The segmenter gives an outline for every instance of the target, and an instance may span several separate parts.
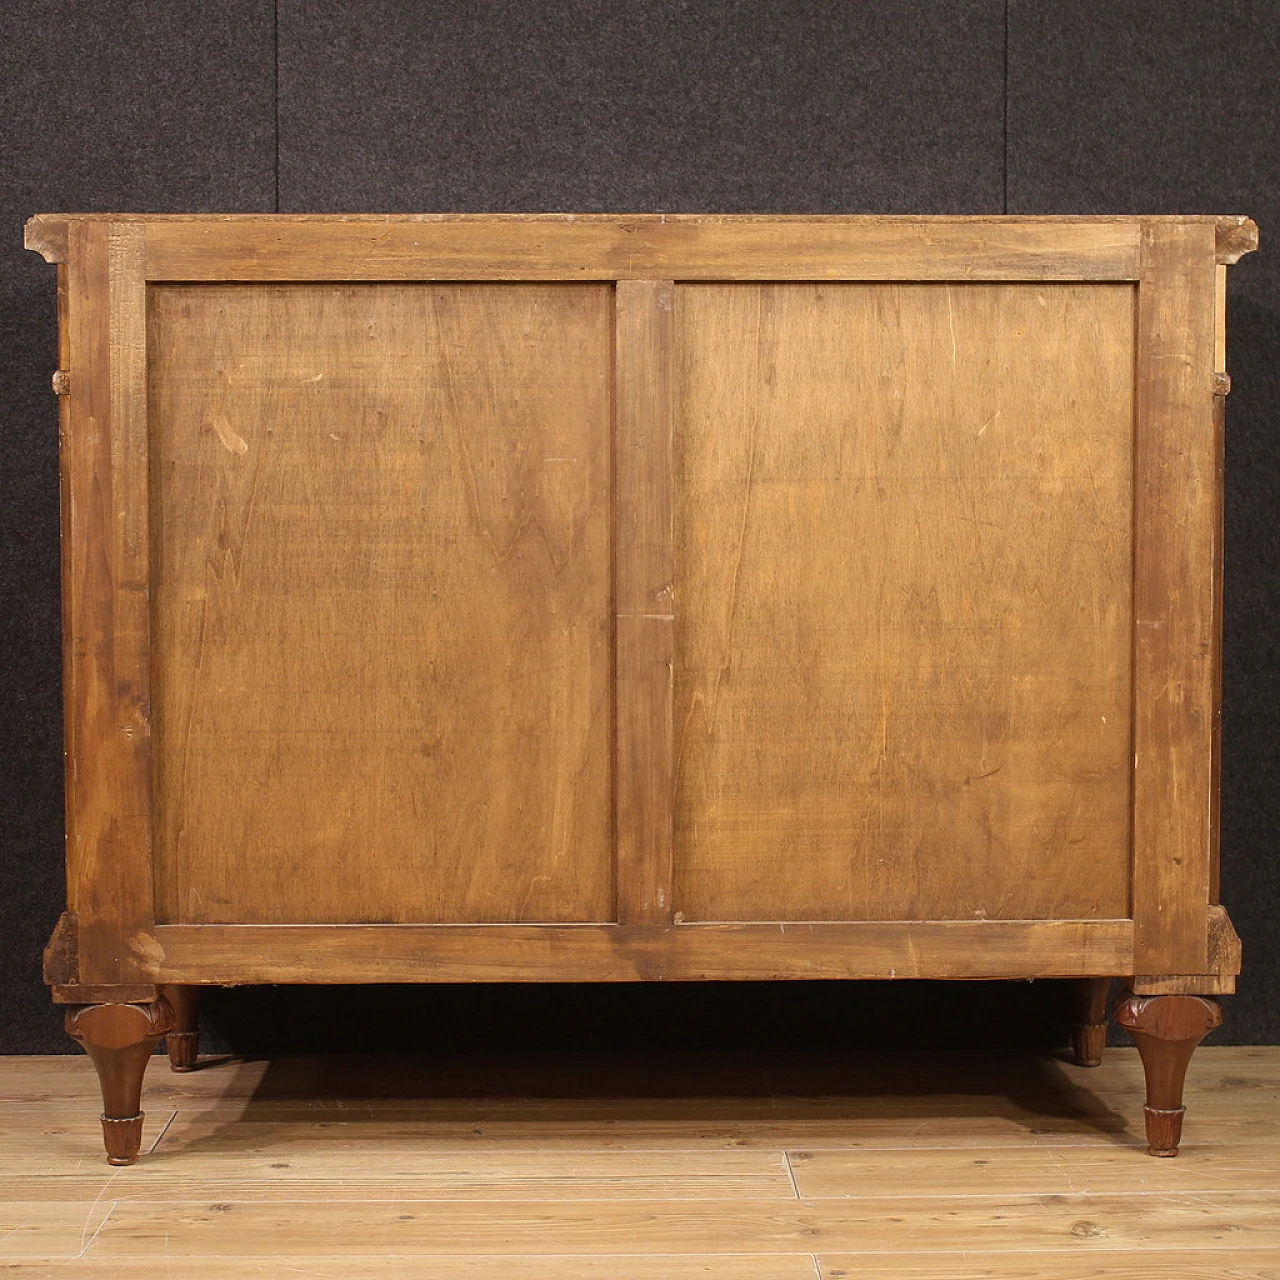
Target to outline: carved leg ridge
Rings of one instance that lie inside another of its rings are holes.
[[[140,1106],[141,1088],[147,1063],[160,1039],[168,1032],[173,1022],[173,1011],[168,1001],[161,997],[151,1004],[101,1004],[68,1008],[65,1030],[82,1044],[97,1070],[103,1098],[102,1126],[109,1164],[126,1165],[133,1163],[140,1149],[143,1115]]]
[[[1177,1156],[1185,1110],[1181,1100],[1186,1071],[1195,1048],[1221,1021],[1221,1009],[1215,1001],[1200,996],[1172,995],[1143,997],[1130,994],[1116,1009],[1115,1020],[1133,1036],[1143,1063],[1146,1080],[1146,1104],[1144,1108],[1149,1155],[1169,1157]]]

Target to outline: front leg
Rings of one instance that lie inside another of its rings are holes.
[[[98,1004],[68,1008],[65,1030],[82,1044],[97,1069],[103,1097],[102,1126],[109,1165],[133,1164],[140,1148],[143,1116],[139,1104],[145,1068],[158,1043],[173,1026],[173,1009],[161,995],[151,1004]]]
[[[1181,1102],[1186,1071],[1195,1048],[1221,1021],[1221,1009],[1216,1001],[1200,996],[1186,995],[1139,996],[1131,994],[1116,1008],[1115,1021],[1132,1035],[1142,1059],[1146,1081],[1145,1119],[1149,1155],[1168,1157],[1177,1156],[1185,1108]]]

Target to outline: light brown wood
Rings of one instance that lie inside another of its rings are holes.
[[[113,1198],[121,1203],[188,1204],[221,1197],[233,1185],[238,1202],[271,1204],[280,1200],[284,1183],[293,1203],[331,1201],[336,1184],[345,1184],[363,1200],[463,1201],[706,1200],[769,1199],[795,1201],[795,1191],[785,1154],[774,1150],[546,1151],[534,1143],[519,1151],[472,1149],[442,1152],[433,1150],[421,1129],[406,1125],[398,1135],[376,1127],[371,1134],[316,1132],[309,1143],[284,1151],[279,1132],[263,1134],[253,1151],[218,1134],[201,1134],[190,1144],[168,1142],[168,1130],[157,1147],[166,1157],[137,1167],[150,1173],[113,1184]],[[78,1176],[46,1178],[49,1196],[76,1204],[83,1195],[91,1199],[98,1189],[91,1179]]]
[[[73,253],[66,274],[64,362],[78,370],[69,394],[62,399],[64,673],[67,711],[68,906],[77,913],[79,980],[87,984],[140,982],[138,941],[152,925],[152,819],[151,815],[147,419],[142,228],[136,225],[96,222],[72,228]]]
[[[310,922],[341,921],[600,920],[611,918],[608,366],[611,292],[604,286],[219,286],[152,289],[150,336],[156,560],[157,909],[165,921]]]
[[[518,1259],[520,1280],[880,1280],[891,1277],[900,1280],[1034,1280],[1278,1280],[1280,1261],[1272,1250],[1233,1250],[1225,1257],[1220,1249],[1180,1250],[1145,1248],[1139,1250],[1095,1250],[1073,1257],[1039,1251],[975,1256],[971,1250],[903,1256],[880,1252],[816,1257],[806,1254],[742,1255],[662,1255],[644,1258],[629,1254],[556,1256]],[[336,1257],[286,1255],[263,1262],[248,1258],[221,1258],[218,1263],[219,1280],[274,1280],[282,1274],[307,1280],[405,1280],[405,1261],[398,1257]],[[68,1280],[170,1280],[173,1264],[141,1256],[115,1260],[92,1258],[58,1263],[56,1276]],[[434,1256],[430,1259],[431,1280],[487,1280],[510,1275],[513,1264],[509,1255]],[[13,1265],[5,1274],[50,1280],[52,1274],[45,1263]]]
[[[1134,437],[1133,910],[1140,973],[1200,973],[1207,969],[1207,904],[1211,887],[1213,736],[1221,698],[1215,683],[1219,629],[1215,611],[1215,571],[1220,502],[1213,388],[1216,271],[1211,230],[1203,225],[1152,223],[1144,227],[1144,277],[1139,286],[1136,420]]]
[[[942,1280],[1097,1280],[1276,1280],[1280,1275],[1280,1256],[1272,1249],[1223,1251],[1220,1245],[1198,1249],[1173,1250],[1150,1244],[1139,1249],[1091,1249],[1087,1255],[1067,1256],[1046,1251],[982,1255],[979,1259],[968,1249],[933,1256],[835,1255],[821,1257],[818,1280]]]
[[[726,279],[1132,280],[1138,276],[1139,244],[1133,219],[1052,220],[991,218],[793,217],[738,217],[649,215],[469,217],[461,214],[362,220],[339,218],[298,220],[255,217],[212,219],[188,226],[161,219],[147,220],[148,280],[601,279],[605,280]]]
[[[1132,290],[1118,285],[741,285],[682,287],[677,294],[681,363],[677,530],[677,905],[687,919],[882,919],[1116,917],[1127,914],[1128,870]]]
[[[818,1274],[810,1254],[752,1256],[664,1255],[648,1258],[623,1253],[593,1257],[579,1255],[513,1259],[508,1255],[432,1256],[430,1280],[505,1280],[517,1265],[520,1280],[816,1280]],[[282,1275],[309,1280],[406,1280],[406,1260],[398,1256],[332,1257],[305,1255],[272,1257],[267,1263],[244,1257],[220,1258],[217,1265],[218,1280],[276,1280]],[[131,1256],[121,1260],[95,1258],[58,1263],[56,1277],[71,1280],[88,1277],[98,1280],[172,1280],[173,1263],[158,1264],[150,1258]],[[5,1273],[52,1280],[44,1263],[30,1269],[20,1264]]]
[[[137,1174],[114,1182],[111,1196],[119,1203],[187,1205],[220,1198],[233,1186],[237,1202],[269,1206],[287,1196],[292,1203],[322,1203],[333,1199],[336,1185],[360,1200],[571,1202],[585,1200],[796,1200],[878,1198],[899,1187],[903,1198],[1105,1194],[1193,1194],[1205,1188],[1251,1194],[1280,1191],[1280,1145],[1252,1143],[1245,1160],[1235,1148],[1208,1147],[1185,1159],[1135,1162],[1131,1144],[1106,1144],[1095,1134],[1077,1134],[1075,1142],[1035,1147],[1014,1144],[899,1147],[893,1137],[885,1147],[789,1151],[724,1149],[682,1150],[547,1150],[550,1133],[515,1150],[503,1149],[511,1140],[494,1137],[465,1149],[436,1150],[424,1125],[291,1128],[288,1142],[279,1126],[254,1125],[252,1149],[228,1135],[239,1126],[223,1124],[222,1130],[167,1128],[158,1148],[166,1158],[137,1166]],[[78,1175],[48,1175],[40,1180],[48,1199],[75,1205],[94,1198],[102,1181]],[[16,1181],[0,1191],[22,1192]]]
[[[624,924],[666,924],[672,920],[674,594],[672,437],[673,433],[674,285],[670,282],[619,281],[616,292],[615,416],[615,625],[616,785],[615,840],[618,893],[617,919]]]
[[[1250,218],[1238,215],[1214,218],[1216,261],[1221,264],[1235,264],[1241,257],[1258,249],[1259,239],[1258,227]],[[1158,219],[1146,219],[1154,223]]]
[[[1195,975],[1157,975],[1134,977],[1129,980],[1130,989],[1137,995],[1185,994],[1212,996],[1235,993],[1236,979],[1242,968],[1242,944],[1225,909],[1219,905],[1212,905],[1208,912],[1208,939],[1209,961],[1206,973]]]
[[[1190,1195],[1171,1193],[1142,1199],[1124,1195],[1078,1195],[1051,1202],[1034,1195],[965,1199],[944,1212],[926,1199],[888,1196],[856,1200],[693,1202],[644,1203],[607,1201],[548,1204],[450,1202],[448,1214],[425,1211],[403,1201],[294,1205],[283,1222],[277,1207],[235,1203],[233,1220],[218,1206],[195,1204],[177,1216],[145,1204],[118,1204],[93,1246],[101,1258],[130,1256],[152,1247],[167,1221],[172,1221],[167,1251],[172,1258],[202,1258],[214,1264],[223,1256],[269,1256],[294,1252],[298,1237],[326,1237],[331,1254],[366,1255],[380,1250],[418,1259],[440,1253],[506,1253],[539,1255],[626,1252],[645,1254],[831,1252],[921,1250],[955,1248],[958,1241],[981,1239],[987,1250],[1022,1248],[1089,1250],[1108,1247],[1215,1248],[1228,1224],[1240,1248],[1280,1249],[1280,1221],[1275,1212],[1275,1192],[1238,1193],[1206,1190]]]
[[[80,1256],[114,1209],[113,1203],[95,1197],[81,1204],[71,1205],[19,1199],[0,1203],[0,1239],[3,1243],[3,1256],[7,1269],[22,1260],[34,1260],[40,1269],[36,1274],[48,1275],[49,1264],[72,1260]]]
[[[424,927],[173,925],[156,928],[153,978],[165,983],[488,981],[616,981],[835,978],[1029,978],[1073,976],[1093,972],[1125,972],[1132,962],[1132,925],[1128,920],[1002,921],[789,923],[770,925],[691,925],[672,928],[597,926],[470,926]]]
[[[1258,1193],[1280,1189],[1280,1146],[1251,1146],[1248,1160],[1242,1160],[1238,1151],[1209,1146],[1199,1151],[1194,1160],[1134,1162],[1132,1149],[1126,1145],[1107,1145],[1096,1140],[1052,1146],[990,1147],[962,1144],[946,1148],[789,1151],[787,1156],[801,1198],[883,1196],[887,1187],[903,1188],[906,1195],[924,1197],[1038,1194],[1046,1196],[1069,1194],[1193,1194],[1211,1184],[1216,1190]]]

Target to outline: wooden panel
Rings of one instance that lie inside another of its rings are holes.
[[[156,602],[157,900],[163,920],[271,922],[609,919],[611,914],[609,471],[611,291],[607,286],[471,285],[153,287],[151,325]]]
[[[1212,875],[1214,724],[1218,706],[1218,629],[1215,609],[1219,527],[1218,446],[1214,410],[1216,283],[1213,234],[1208,226],[1151,224],[1144,234],[1144,278],[1139,288],[1136,428],[1135,432],[1133,897],[1138,969],[1143,974],[1200,973],[1207,969],[1207,911]]]
[[[145,365],[145,299],[141,228],[99,222],[73,228],[74,251],[67,269],[64,317],[68,333],[62,357],[70,372],[70,392],[62,411],[64,675],[66,682],[68,764],[67,781],[69,901],[79,915],[79,976],[84,982],[123,983],[140,981],[135,943],[152,925],[147,486],[147,415]]]
[[[696,279],[874,279],[979,280],[1044,279],[1131,280],[1138,276],[1139,229],[1135,219],[1063,219],[836,217],[595,216],[557,215],[502,217],[437,215],[360,220],[337,218],[231,218],[187,222],[147,220],[148,278],[153,280]]]
[[[617,284],[615,425],[615,608],[617,753],[615,830],[619,921],[626,924],[663,923],[671,921],[673,802],[673,652],[674,648],[672,510],[672,344],[673,283],[624,281]]]
[[[890,919],[1117,917],[1128,915],[1133,289],[1114,285],[729,285],[681,287],[676,293],[681,396],[677,454],[677,771],[676,904],[686,919]]]
[[[999,921],[905,922],[754,925],[690,925],[671,928],[610,926],[264,926],[173,925],[157,927],[152,974],[156,981],[230,984],[292,982],[768,980],[779,979],[1044,978],[1128,972],[1132,957],[1132,921]]]

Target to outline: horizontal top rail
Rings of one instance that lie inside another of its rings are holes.
[[[1256,245],[1256,226],[1246,218],[838,215],[505,214],[304,215],[40,214],[26,224],[26,245],[52,262],[67,261],[70,226],[87,220],[142,228],[145,244],[144,273],[147,280],[190,281],[393,280],[607,280],[634,279],[721,280],[1139,280],[1142,228],[1151,221],[1214,224],[1219,261],[1233,261]]]

